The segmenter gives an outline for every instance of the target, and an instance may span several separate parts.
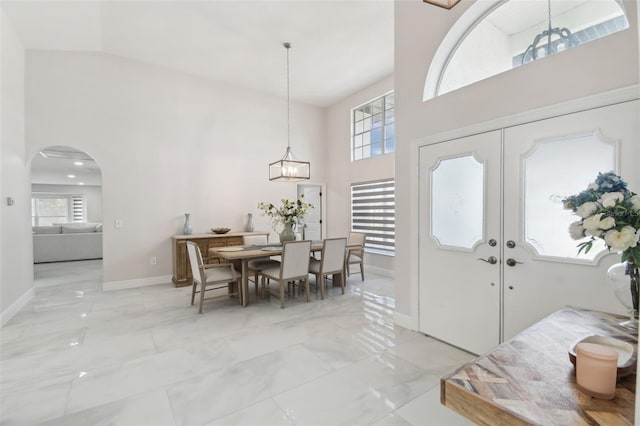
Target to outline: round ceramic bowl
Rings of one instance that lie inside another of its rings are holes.
[[[224,228],[213,228],[211,229],[214,233],[219,234],[225,234],[230,231],[230,228],[222,227]]]

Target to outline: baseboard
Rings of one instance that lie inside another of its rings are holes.
[[[35,293],[33,286],[21,296],[12,304],[6,309],[2,313],[0,317],[0,326],[3,326],[18,312],[34,297]]]
[[[172,275],[166,275],[162,276],[144,278],[138,279],[117,281],[105,282],[103,284],[103,291],[110,291],[143,287],[152,285],[172,283]]]
[[[394,311],[394,323],[407,329],[417,331],[419,327],[418,326],[417,321],[414,321],[411,316],[395,312]]]

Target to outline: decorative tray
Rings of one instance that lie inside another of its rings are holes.
[[[279,251],[283,249],[282,246],[265,246],[267,247],[262,247],[261,250],[266,251]]]
[[[576,353],[575,349],[577,344],[582,343],[593,343],[607,346],[618,352],[618,362],[617,377],[623,377],[635,373],[636,369],[637,355],[637,350],[636,346],[622,340],[604,336],[594,335],[576,340],[569,348],[569,357],[571,362],[575,367],[576,361]]]

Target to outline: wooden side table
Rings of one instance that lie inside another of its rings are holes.
[[[592,335],[608,336],[631,343],[637,349],[637,332],[624,328],[618,324],[629,318],[616,315],[570,307],[565,307],[540,321],[488,353],[463,366],[441,380],[441,403],[480,425],[523,425],[528,424],[551,425],[634,425],[636,374],[618,379],[615,399],[609,401],[592,398],[576,390],[574,365],[569,361],[568,348],[579,339]]]

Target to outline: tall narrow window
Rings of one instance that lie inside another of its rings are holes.
[[[32,194],[32,225],[36,226],[49,225],[56,223],[83,222],[85,219],[84,199],[82,195],[66,194],[38,193]]]
[[[351,185],[351,204],[352,230],[356,232],[362,232],[366,234],[365,251],[385,255],[395,255],[395,182],[393,178],[354,184]]]
[[[352,110],[352,161],[379,156],[387,153],[394,152],[395,148],[395,130],[394,126],[395,122],[394,109],[394,93],[392,92],[371,101]]]

